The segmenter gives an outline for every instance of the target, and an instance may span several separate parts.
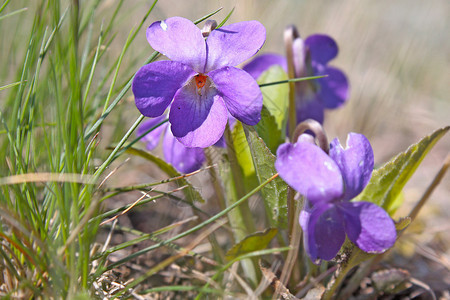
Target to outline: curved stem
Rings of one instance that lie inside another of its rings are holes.
[[[205,23],[205,24],[201,31],[204,38],[208,37],[212,30],[214,30],[217,26],[218,25],[216,21],[214,20],[207,20]]]
[[[321,148],[328,154],[329,150],[329,146],[327,137],[325,132],[324,129],[320,123],[312,119],[308,119],[297,125],[294,132],[292,142],[294,143],[298,140],[299,136],[308,130],[312,131],[314,133],[315,137],[316,138],[320,148]]]
[[[294,223],[288,225],[292,228],[289,228],[290,232],[290,249],[286,258],[280,278],[281,283],[286,286],[287,286],[293,269],[296,263],[298,255],[302,233],[301,228],[299,224],[294,222]],[[302,207],[302,203],[296,203],[296,207],[293,209],[290,208],[290,210],[295,212],[294,217],[297,220]],[[303,202],[301,198],[299,202]],[[292,192],[294,195],[295,193],[293,190]],[[295,204],[295,199],[293,199],[293,200]]]

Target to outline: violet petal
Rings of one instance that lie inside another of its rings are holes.
[[[170,130],[167,130],[163,142],[163,147],[164,157],[166,161],[176,168],[179,172],[184,173],[189,173],[200,169],[205,159],[203,149],[199,148],[187,148],[182,144],[175,138]]]
[[[364,135],[355,133],[348,133],[346,149],[343,149],[338,139],[334,139],[331,143],[329,155],[336,163],[338,165],[344,179],[345,189],[343,199],[348,201],[357,196],[364,188],[370,180],[374,164],[374,156],[372,148],[369,141]]]
[[[178,91],[171,106],[169,117],[172,133],[181,143],[187,147],[196,147],[205,148],[210,146],[217,142],[223,134],[227,123],[228,115],[227,110],[222,98],[216,89],[212,87],[205,88],[200,96],[194,83],[191,82]]]
[[[232,67],[223,67],[208,74],[223,97],[228,110],[233,117],[248,125],[255,125],[261,120],[261,112],[263,101],[261,90],[255,80],[245,71]]]
[[[298,94],[296,97],[296,103],[297,123],[300,123],[308,119],[312,119],[322,124],[324,120],[324,107],[322,103],[317,99],[317,95],[310,95],[311,99],[307,99]]]
[[[305,45],[310,49],[311,57],[312,61],[317,62],[324,65],[328,63],[332,59],[337,56],[338,51],[338,47],[336,42],[330,36],[321,34],[315,34],[306,38]]]
[[[194,23],[187,19],[179,17],[174,17],[161,21],[155,22],[149,26],[146,33],[147,39],[153,49],[161,53],[171,59],[171,60],[181,62],[190,66],[199,73],[203,72],[206,60],[206,44],[201,32],[201,31]]]
[[[132,84],[132,88],[135,98],[135,103],[138,109],[144,116],[151,117],[157,117],[163,114],[166,109],[169,105],[178,89],[191,77],[196,73],[188,66],[179,62],[169,61],[159,61],[145,65],[138,70]]]
[[[343,193],[343,180],[339,168],[336,164],[322,149],[315,145],[307,142],[298,142],[294,144],[287,143],[283,144],[278,148],[275,166],[280,175],[280,177],[296,190],[306,197],[313,205],[329,202],[340,198]]]
[[[222,135],[222,136],[214,145],[214,146],[222,148],[225,148],[226,147],[226,143],[224,135]]]
[[[317,79],[318,84],[319,82],[320,88],[319,95],[325,107],[330,109],[337,108],[343,105],[349,97],[349,84],[347,78],[344,73],[340,70],[336,68],[330,67],[326,67],[321,70],[320,75],[325,74],[329,76]]]
[[[287,63],[286,58],[281,55],[277,54],[272,54],[271,53],[267,54],[259,55],[250,62],[243,67],[243,70],[247,72],[256,80],[260,77],[262,73],[269,69],[271,67],[275,65],[280,65],[287,73]]]
[[[160,138],[162,132],[167,128],[168,124],[169,123],[164,123],[144,136],[141,140],[141,141],[146,143],[146,147],[148,150],[152,150],[158,145]],[[141,124],[138,128],[136,133],[139,136],[143,134],[148,130],[157,125],[166,119],[167,118],[166,114],[156,118],[154,118],[147,120]]]
[[[265,29],[263,25],[257,21],[246,21],[228,25],[214,30],[211,32],[206,41],[207,47],[207,60],[205,72],[207,72],[226,66],[235,66],[245,61],[259,51],[265,41],[266,35]]]
[[[391,218],[383,209],[372,203],[366,202],[344,202],[338,204],[338,206],[345,219],[345,230],[350,240],[354,243],[362,250],[366,252],[374,252],[378,253],[383,252],[394,245],[396,238],[396,232],[395,225]]]
[[[300,222],[304,231],[305,248],[312,261],[314,262],[318,259],[330,260],[336,256],[345,241],[345,234],[342,216],[333,204],[313,206],[311,209],[302,211],[301,219]]]

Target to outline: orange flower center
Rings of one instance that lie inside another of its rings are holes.
[[[198,74],[194,76],[196,85],[198,89],[199,89],[203,88],[206,83],[207,77],[206,75],[202,74]]]

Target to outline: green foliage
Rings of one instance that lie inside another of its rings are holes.
[[[264,231],[254,233],[246,237],[241,241],[234,245],[226,254],[226,260],[232,260],[242,255],[252,252],[265,249],[267,248],[271,240],[274,238],[278,231],[278,229],[274,228],[269,228]]]
[[[417,143],[410,146],[406,151],[399,154],[394,158],[383,166],[373,172],[372,177],[370,181],[364,190],[355,200],[358,201],[367,201],[372,202],[382,207],[391,215],[396,211],[394,210],[400,206],[399,202],[403,199],[400,194],[403,188],[427,154],[437,142],[441,138],[446,134],[450,127],[446,127],[437,130],[430,135],[425,137]]]
[[[255,169],[253,165],[252,156],[246,139],[245,134],[242,123],[237,120],[232,132],[232,141],[234,149],[231,151],[234,151],[236,155],[235,156],[240,167],[243,176],[245,189],[249,190],[253,187],[255,187],[257,182],[255,174]],[[229,145],[226,146],[229,147]]]
[[[266,211],[269,221],[271,227],[282,228],[286,228],[287,224],[287,205],[286,201],[288,185],[279,177],[275,179],[262,189],[261,193],[264,200]],[[261,183],[277,173],[274,164],[276,158],[267,147],[262,139],[257,134],[254,129],[248,128],[246,131],[247,140],[248,140],[258,180]]]
[[[116,156],[111,156],[99,169],[95,169],[94,158],[103,160],[106,154],[98,150],[98,134],[107,114],[101,115],[105,101],[118,93],[118,86],[123,87],[135,71],[133,66],[119,77],[122,59],[153,8],[144,11],[140,25],[136,27],[124,45],[114,45],[123,49],[119,58],[107,53],[114,39],[117,21],[124,16],[119,13],[123,0],[111,7],[116,12],[106,19],[97,17],[107,13],[104,7],[100,9],[98,1],[43,1],[4,1],[1,7],[0,26],[12,29],[2,31],[0,42],[4,48],[0,83],[2,95],[0,114],[0,175],[6,184],[0,187],[0,211],[2,215],[0,256],[3,278],[8,278],[7,291],[2,285],[2,293],[7,292],[11,297],[38,298],[86,298],[92,283],[90,276],[92,265],[91,251],[98,231],[100,219],[95,219],[99,212],[99,190],[96,185]],[[108,107],[110,112],[124,97],[128,87]],[[81,178],[94,178],[88,184]],[[6,179],[14,177],[20,180],[13,182]],[[29,183],[26,178],[35,178]],[[117,149],[122,147],[125,137]],[[105,20],[105,27],[100,20]]]
[[[205,203],[205,201],[196,189],[171,165],[163,160],[155,156],[147,151],[145,151],[135,148],[130,147],[125,151],[130,154],[139,156],[147,160],[152,162],[158,166],[161,170],[171,177],[180,177],[178,180],[181,186],[187,185],[189,187],[183,190],[183,191],[188,201],[192,203],[197,202]]]
[[[277,126],[276,121],[274,116],[270,114],[269,110],[264,106],[263,107],[261,113],[261,120],[255,127],[256,132],[257,132],[259,137],[263,140],[272,153],[272,154],[276,154],[276,149],[277,151],[278,146],[284,142],[284,135],[285,129],[280,130]]]
[[[263,101],[264,106],[266,107],[268,111],[275,119],[277,127],[284,134],[287,122],[287,113],[289,102],[288,103],[289,85],[287,84],[278,84],[274,85],[266,86],[262,87]],[[282,66],[275,65],[270,68],[263,73],[261,75],[258,79],[258,84],[262,85],[273,82],[283,81],[288,79],[287,73],[280,67]]]

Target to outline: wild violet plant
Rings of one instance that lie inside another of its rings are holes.
[[[372,202],[362,201],[350,201],[362,192],[370,180],[374,165],[374,155],[369,141],[362,134],[350,133],[347,142],[347,147],[343,148],[337,139],[333,140],[329,150],[327,145],[322,149],[315,144],[313,137],[303,133],[297,140],[279,145],[274,167],[284,181],[306,198],[303,207],[298,217],[303,233],[305,251],[314,263],[318,263],[322,260],[333,260],[342,247],[347,236],[354,246],[367,253],[383,253],[394,245],[397,235],[394,222],[386,211]],[[339,69],[326,65],[337,55],[338,49],[336,42],[327,35],[313,35],[302,41],[294,28],[292,41],[287,46],[293,58],[291,63],[296,77],[326,75],[327,77],[314,80],[296,82],[295,106],[288,109],[297,111],[297,120],[302,128],[302,121],[323,123],[324,108],[336,108],[344,104],[348,97],[349,86],[346,76]],[[150,82],[154,79],[157,86],[159,79],[151,72],[143,72],[148,66],[144,67],[138,72],[134,90],[138,109],[148,116],[158,115],[167,105],[154,112],[151,108],[159,103],[161,97],[166,97],[165,102],[169,103],[182,95],[181,91],[195,84],[201,101],[204,90],[203,74],[209,71],[207,67],[209,63],[207,58],[206,63],[200,58],[200,67],[192,65],[198,74],[177,84],[178,92],[172,91],[167,95],[156,88],[150,88],[141,82]],[[272,54],[263,54],[245,66],[244,70],[256,79],[273,65],[279,65],[288,70],[288,60],[281,56]],[[242,22],[231,31],[226,26],[220,29],[215,29],[204,35],[208,49],[210,38],[216,36],[216,30],[220,30],[225,42],[227,34],[244,36],[243,32],[251,31],[253,22]],[[182,19],[171,18],[151,25],[147,32],[147,38],[152,46],[153,32],[164,35],[172,23],[175,31],[177,22],[191,23]],[[256,125],[260,112],[251,105],[256,118],[252,121],[239,115],[236,110],[230,112],[239,120],[249,125]],[[237,50],[231,39],[231,43],[223,42],[221,49],[226,52],[227,47]],[[245,109],[241,106],[242,112],[246,112],[251,101],[250,97],[242,99]],[[222,80],[212,72],[210,87],[214,90],[215,82]],[[178,35],[174,32],[166,43],[168,47],[173,47],[174,41]],[[168,51],[167,57],[187,62],[186,58],[177,56]],[[169,115],[169,120],[180,108],[171,104]],[[217,94],[227,95],[227,88],[219,84]],[[162,44],[165,38],[160,38],[155,50],[165,49]],[[258,103],[257,107],[261,107],[261,96],[252,98]],[[242,180],[242,175],[234,172],[234,180]],[[207,142],[208,147],[223,130],[219,129],[216,137]],[[323,297],[332,296],[335,287],[331,287],[328,294]],[[199,29],[192,28],[191,32],[197,32],[196,37],[199,41]],[[242,246],[251,242],[245,239],[238,243]],[[315,131],[323,137],[325,133]],[[156,120],[151,124],[156,124],[161,119]],[[177,137],[182,142],[187,139]],[[239,103],[237,95],[234,99]],[[248,265],[242,267],[248,270]],[[175,63],[173,70],[177,70]],[[195,132],[197,128],[190,128]],[[152,96],[142,97],[146,94]],[[168,73],[172,72],[164,69]]]
[[[255,54],[262,46],[265,41],[265,28],[257,21],[244,22],[228,25],[211,31],[205,40],[204,34],[189,20],[177,16],[166,20],[153,23],[147,30],[147,40],[154,49],[169,57],[173,61],[161,61],[150,63],[139,70],[134,78],[132,89],[135,96],[136,106],[143,115],[150,117],[160,116],[170,104],[169,121],[173,135],[185,146],[206,148],[217,142],[223,134],[228,120],[228,113],[249,126],[259,123],[262,104],[262,95],[255,80],[247,73],[235,67]]]
[[[338,53],[338,47],[334,39],[327,35],[321,34],[316,34],[309,36],[303,40],[299,35],[294,26],[291,30],[292,38],[288,36],[287,51],[293,57],[292,71],[296,78],[325,75],[326,77],[314,80],[295,82],[296,119],[298,123],[310,119],[323,123],[325,109],[335,109],[341,107],[349,97],[349,84],[347,78],[343,72],[339,69],[328,65],[329,61],[336,57]],[[249,63],[245,65],[243,69],[253,76],[256,80],[264,72],[274,65],[279,65],[288,73],[288,66],[287,59],[283,56],[276,54],[264,54],[257,57]]]
[[[309,299],[344,299],[357,295],[358,284],[370,276],[373,286],[372,298],[396,292],[378,287],[395,285],[398,290],[410,278],[403,276],[392,284],[392,278],[400,274],[387,269],[387,276],[371,276],[374,267],[407,226],[410,218],[390,219],[401,202],[400,192],[427,153],[450,128],[445,127],[424,138],[385,164],[373,170],[373,152],[369,141],[361,134],[350,133],[345,148],[335,138],[329,147],[321,127],[312,127],[313,121],[300,122],[291,139],[286,140],[278,125],[291,120],[289,113],[301,111],[310,118],[321,114],[321,110],[308,110],[303,101],[290,101],[289,109],[275,111],[263,102],[261,94],[275,88],[273,101],[286,103],[286,88],[294,96],[321,103],[322,107],[340,106],[348,97],[348,82],[327,65],[337,52],[336,44],[323,35],[301,41],[295,33],[287,40],[288,59],[272,56],[274,64],[284,65],[290,79],[257,84],[252,76],[235,67],[255,55],[265,42],[265,29],[258,21],[250,21],[227,25],[206,21],[203,31],[196,27],[215,13],[193,22],[178,16],[154,23],[147,29],[147,41],[170,60],[155,61],[159,53],[152,53],[134,77],[118,76],[123,56],[152,11],[156,1],[130,36],[116,61],[109,66],[104,55],[112,38],[116,13],[104,31],[95,34],[96,4],[91,10],[81,9],[75,0],[63,15],[58,6],[42,1],[40,7],[50,14],[37,13],[23,54],[23,63],[13,84],[1,84],[0,91],[12,89],[0,114],[2,124],[0,160],[0,296],[9,298],[78,299],[133,297],[138,298],[154,297],[264,299],[274,297],[297,299],[309,292]],[[182,203],[183,212],[192,210],[193,218],[174,218],[169,226],[163,227],[148,216],[158,230],[146,234],[120,221],[138,208],[153,211],[155,201],[166,202]],[[124,163],[112,164],[118,159],[136,156],[148,159],[169,176],[158,181],[124,186],[109,183],[111,178],[121,178],[121,170],[129,167]],[[118,104],[132,88],[139,111],[151,119],[140,125],[145,116],[140,115],[125,133],[119,121],[107,151],[98,145],[105,119],[112,120],[110,113],[122,109]],[[210,195],[191,183],[189,177],[201,172],[211,172],[205,185],[214,191]],[[134,147],[141,136],[148,150],[154,149],[162,135],[164,160]],[[210,146],[225,141],[226,149],[218,148],[216,157],[211,154]],[[102,79],[97,91],[90,88],[95,74]],[[174,190],[159,190],[158,185],[178,183]],[[425,196],[409,216],[413,219],[426,200]],[[122,202],[125,194],[140,193],[130,202]],[[111,70],[106,76],[96,70],[102,65]],[[258,207],[245,205],[259,195]],[[106,241],[96,238],[98,229],[107,235]],[[151,257],[151,266],[138,264],[146,257]],[[306,73],[288,72],[300,67],[309,69]],[[135,271],[131,278],[121,273],[122,269]],[[231,115],[238,120],[234,126],[227,126]],[[9,1],[0,7],[0,19],[5,21],[2,11]],[[130,65],[130,76],[139,68]],[[271,75],[274,71],[270,68],[260,72]],[[304,76],[329,75],[313,79]],[[138,138],[129,141],[136,130]],[[118,2],[116,12],[120,11],[122,1]],[[199,169],[204,163],[209,171]],[[305,134],[309,129],[316,137]],[[89,43],[94,36],[98,43]]]
[[[283,144],[278,148],[275,166],[281,177],[292,187],[306,197],[306,202],[300,214],[300,223],[303,229],[304,245],[308,255],[315,262],[321,259],[330,260],[336,256],[343,244],[347,235],[350,240],[363,251],[371,253],[382,253],[394,245],[396,238],[396,232],[394,223],[387,213],[381,208],[371,202],[350,202],[353,198],[360,194],[371,178],[374,162],[373,152],[370,143],[364,135],[353,133],[349,133],[345,150],[337,139],[333,140],[328,154],[328,148],[323,149],[311,142],[308,136],[300,136],[297,142]]]

